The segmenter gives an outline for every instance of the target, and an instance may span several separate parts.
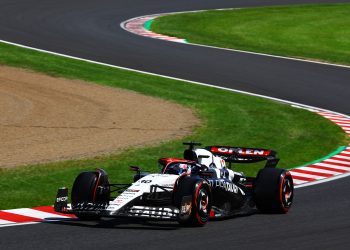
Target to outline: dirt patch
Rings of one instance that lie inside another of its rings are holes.
[[[176,104],[155,98],[149,97],[130,91],[90,84],[81,81],[58,78],[9,67],[0,67],[0,167],[9,167],[21,165],[90,157],[103,154],[116,152],[125,147],[153,144],[157,142],[182,137],[191,133],[191,128],[199,123],[198,119],[194,116],[191,110]]]

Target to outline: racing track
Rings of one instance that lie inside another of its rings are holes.
[[[250,6],[304,2],[336,2],[338,1],[274,0],[179,0],[175,1],[153,0],[100,0],[51,1],[45,0],[2,0],[0,4],[0,39],[71,55],[131,68],[263,94],[349,114],[350,69],[225,51],[173,43],[141,37],[128,33],[119,27],[119,23],[132,17],[155,13],[201,9]],[[292,249],[328,248],[347,249],[350,244],[350,216],[349,212],[350,204],[348,193],[350,186],[349,178],[344,178],[339,180],[297,190],[294,207],[288,215],[257,215],[210,223],[204,229],[180,228],[175,224],[138,224],[126,222],[114,223],[107,222],[97,225],[79,222],[50,223],[6,228],[1,228],[0,249],[41,248],[80,248],[115,247],[131,249],[198,248],[226,248],[249,249],[285,248]]]

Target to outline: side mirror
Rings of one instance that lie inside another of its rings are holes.
[[[234,175],[233,181],[234,183],[238,183],[242,178],[242,176],[238,175]]]

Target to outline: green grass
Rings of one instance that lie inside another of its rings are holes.
[[[104,85],[133,90],[146,95],[158,97],[192,108],[202,120],[202,126],[195,128],[192,135],[184,139],[200,141],[206,144],[222,144],[271,148],[280,152],[281,166],[286,167],[296,166],[321,157],[331,152],[339,146],[348,144],[346,137],[339,127],[335,126],[327,120],[315,114],[275,102],[259,98],[163,78],[113,68],[61,57],[46,54],[0,43],[0,64],[26,68],[45,73],[50,75],[75,79],[80,79]],[[112,182],[130,182],[132,173],[127,170],[129,165],[139,165],[151,171],[158,171],[157,162],[158,157],[175,156],[180,157],[184,148],[179,140],[145,148],[129,149],[119,154],[93,158],[93,159],[69,161],[30,166],[23,168],[0,170],[0,209],[52,204],[57,187],[64,186],[70,187],[75,177],[80,171],[103,167],[110,175]],[[256,171],[256,167],[245,167],[247,173],[252,174]]]
[[[150,28],[155,32],[187,39],[189,42],[243,50],[286,56],[301,58],[310,58],[318,60],[346,64],[350,64],[350,4],[325,4],[294,6],[251,8],[233,10],[217,11],[209,11],[196,13],[180,14],[166,16],[155,19]]]

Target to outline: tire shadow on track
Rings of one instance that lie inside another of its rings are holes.
[[[142,219],[128,218],[115,218],[111,219],[106,219],[91,221],[86,221],[75,219],[71,220],[57,221],[51,221],[47,220],[45,223],[53,224],[58,225],[78,227],[87,228],[99,228],[122,229],[155,230],[176,230],[181,228],[182,226],[175,221],[147,221]]]

